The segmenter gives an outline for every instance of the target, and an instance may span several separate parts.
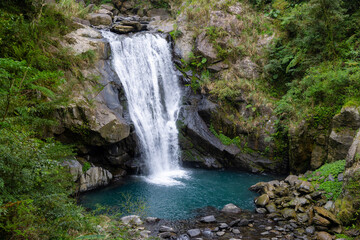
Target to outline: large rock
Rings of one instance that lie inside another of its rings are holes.
[[[334,214],[333,214],[329,211],[322,207],[319,207],[315,206],[314,209],[315,212],[317,213],[321,216],[327,219],[331,222],[337,225],[340,225],[341,224]]]
[[[317,232],[316,235],[316,240],[332,240],[333,238],[329,233],[322,231],[321,232]]]
[[[260,196],[255,200],[255,203],[257,206],[264,207],[269,203],[270,199],[268,195],[266,194],[264,194]]]
[[[226,205],[225,205],[221,211],[223,212],[230,213],[234,213],[236,214],[241,212],[241,209],[235,205],[231,203]]]
[[[125,120],[120,118],[105,105],[95,102],[95,107],[89,106],[85,103],[80,101],[76,104],[72,104],[67,107],[62,108],[57,111],[57,116],[61,123],[54,133],[59,134],[65,133],[66,128],[82,136],[84,141],[88,144],[96,146],[101,146],[107,143],[116,143],[126,138],[130,135],[130,125]]]
[[[102,39],[102,36],[100,32],[88,26],[80,24],[78,29],[64,36],[65,41],[63,42],[63,46],[71,48],[75,55],[81,54],[85,53],[89,51],[94,51],[101,60],[105,60],[109,58],[110,47],[108,43]]]
[[[134,30],[136,29],[132,26],[128,26],[120,24],[118,24],[114,25],[111,29],[111,31],[119,34],[126,34],[132,32],[136,31]]]
[[[298,186],[297,189],[299,192],[306,193],[310,193],[314,191],[314,188],[310,182],[306,181],[302,181]]]
[[[143,223],[139,216],[135,215],[128,215],[130,216],[125,216],[121,218],[121,221],[126,225],[142,225]]]
[[[216,222],[216,220],[214,216],[215,215],[208,215],[210,216],[203,217],[199,220],[202,222],[207,223],[211,223]]]
[[[111,173],[107,170],[104,169],[100,167],[92,167],[80,176],[80,187],[79,191],[82,192],[88,191],[99,187],[108,185],[113,177]]]
[[[105,41],[99,31],[84,25],[78,24],[79,28],[65,36],[62,43],[64,47],[71,48],[75,55],[92,53],[95,53],[95,63],[81,69],[81,74],[84,80],[75,84],[72,89],[71,96],[72,101],[69,105],[61,107],[54,113],[54,117],[58,120],[59,125],[48,129],[47,135],[56,137],[60,141],[72,144],[76,143],[81,155],[94,163],[116,165],[117,167],[124,166],[124,163],[134,156],[136,151],[136,137],[132,132],[130,135],[130,126],[131,122],[126,111],[126,102],[121,83],[117,75],[112,68],[109,58],[110,54],[110,48],[109,43]]]
[[[103,25],[107,26],[112,24],[112,17],[105,13],[90,13],[87,18],[90,22],[92,25],[97,26]]]
[[[330,135],[329,144],[329,150],[328,160],[333,161],[345,159],[351,146],[358,129],[360,128],[360,120],[359,109],[354,107],[344,107],[338,115],[334,116],[332,123],[332,130]]]
[[[73,180],[76,181],[79,179],[82,174],[82,165],[75,159],[72,159],[64,161],[61,165],[69,168],[70,173],[73,177]]]
[[[213,45],[210,41],[205,32],[203,32],[197,37],[195,46],[196,46],[195,50],[197,51],[205,57],[213,61],[217,59],[217,52]]]
[[[201,233],[200,229],[191,229],[187,231],[188,235],[192,238],[199,236]]]
[[[286,208],[281,211],[282,216],[286,219],[295,219],[297,218],[295,210],[290,208]]]

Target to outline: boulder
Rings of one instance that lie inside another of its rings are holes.
[[[273,202],[270,202],[269,204],[265,206],[268,212],[270,213],[274,213],[278,211],[277,207],[276,206]]]
[[[73,180],[76,181],[79,179],[82,174],[82,165],[75,159],[72,159],[64,161],[61,165],[69,168],[70,173],[73,177]]]
[[[192,238],[199,236],[201,233],[200,229],[191,229],[187,231],[188,235]]]
[[[299,223],[306,224],[308,222],[309,218],[308,214],[306,213],[298,213],[297,216],[297,220]]]
[[[297,176],[293,175],[289,175],[285,180],[285,182],[289,183],[292,187],[296,185],[300,182],[301,182]]]
[[[201,54],[205,57],[212,61],[215,61],[213,60],[217,59],[217,52],[210,41],[205,32],[203,32],[196,38],[195,49],[195,50]]]
[[[125,216],[121,218],[121,221],[126,225],[142,225],[143,223],[140,218],[139,216],[135,215],[128,215],[130,216]]]
[[[163,232],[159,234],[160,239],[166,239],[170,238],[175,235],[175,233],[167,232]]]
[[[316,235],[316,240],[331,240],[333,239],[332,235],[329,234],[329,233],[322,231],[321,232],[317,232]]]
[[[216,220],[214,216],[215,215],[211,215],[209,216],[203,217],[199,220],[202,222],[207,223],[211,223],[216,222]]]
[[[260,214],[265,214],[267,211],[267,209],[263,208],[256,208],[255,211]]]
[[[314,226],[310,226],[306,228],[305,231],[307,233],[311,235],[315,233],[315,227]]]
[[[112,24],[112,17],[105,13],[92,13],[87,16],[87,20],[89,20],[92,25],[97,26],[103,25],[107,26]]]
[[[92,167],[80,176],[80,187],[79,191],[82,192],[88,191],[97,188],[101,186],[105,186],[109,184],[113,177],[111,173],[107,170],[100,167]]]
[[[358,130],[355,137],[354,138],[347,154],[346,159],[346,167],[351,167],[356,161],[356,156],[359,155],[360,155],[360,130]]]
[[[334,161],[344,159],[347,157],[348,153],[358,129],[360,128],[360,119],[359,108],[353,107],[344,107],[339,114],[335,115],[332,121],[332,129],[329,140],[329,147],[328,149],[329,153],[328,157],[330,161]]]
[[[62,43],[64,47],[68,47],[72,49],[72,50],[75,55],[84,53],[90,51],[90,50],[95,51],[100,59],[104,60],[108,59],[109,55],[110,48],[109,44],[102,40],[102,36],[100,32],[90,27],[85,25],[81,25],[81,27],[76,30],[71,32],[64,36],[65,41]]]
[[[316,206],[312,209],[314,209],[315,213],[317,213],[321,216],[327,219],[333,223],[337,225],[341,225],[340,221],[336,218],[336,216],[329,211],[322,207],[318,207]]]
[[[306,193],[306,194],[310,193],[314,191],[314,186],[313,188],[312,184],[307,181],[303,181],[298,185],[297,189],[299,192]]]
[[[170,33],[174,31],[175,31],[174,25],[175,26],[177,21],[169,19],[168,20],[152,21],[149,23],[148,28],[149,30],[154,31],[159,31],[165,33]],[[181,31],[177,29],[177,31]],[[182,33],[181,35],[183,35]]]
[[[268,183],[266,182],[259,182],[255,184],[250,187],[249,190],[252,191],[256,192],[261,194],[266,193],[266,190],[268,186]]]
[[[216,63],[209,66],[206,68],[212,72],[216,73],[229,68],[229,65],[226,64],[222,62],[218,62],[220,63]]]
[[[282,216],[286,219],[296,219],[297,217],[295,210],[290,208],[286,208],[281,211]]]
[[[126,34],[132,32],[134,32],[136,30],[133,26],[129,26],[120,24],[116,24],[112,26],[111,31],[119,34]]]
[[[60,125],[55,129],[53,129],[56,134],[63,134],[67,128],[82,136],[87,143],[96,146],[100,146],[109,143],[116,143],[126,138],[130,135],[130,126],[124,119],[120,118],[117,114],[110,110],[107,106],[97,102],[94,103],[94,106],[87,106],[87,103],[79,101],[78,104],[72,104],[65,108],[58,109],[57,117],[60,121]],[[75,102],[76,98],[74,98]]]
[[[149,238],[149,234],[151,234],[151,231],[145,230],[141,231],[139,232],[141,233],[139,233],[141,237],[145,238],[146,239],[147,239]]]
[[[269,203],[270,199],[268,195],[266,194],[264,194],[260,196],[255,200],[255,203],[257,206],[264,207]]]
[[[235,205],[231,203],[226,205],[225,205],[221,211],[227,213],[234,213],[236,214],[241,212],[241,209]]]

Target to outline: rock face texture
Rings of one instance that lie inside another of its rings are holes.
[[[113,177],[111,173],[107,170],[104,169],[100,167],[91,167],[90,169],[81,175],[80,180],[80,186],[79,191],[82,192],[91,190],[99,187],[108,185],[112,179]]]
[[[54,114],[60,124],[56,127],[49,129],[47,134],[55,137],[63,142],[76,145],[79,151],[79,156],[94,164],[111,169],[116,176],[124,175],[123,170],[128,170],[131,164],[131,160],[137,153],[136,137],[127,112],[124,110],[127,104],[120,81],[113,70],[109,59],[110,55],[110,46],[102,37],[100,32],[88,26],[82,24],[78,24],[78,29],[66,35],[64,39],[63,45],[72,49],[75,55],[88,54],[94,56],[94,63],[90,66],[79,70],[84,80],[80,82],[75,82],[72,91],[70,98],[72,99],[71,103],[58,109]],[[108,184],[113,177],[111,173],[102,168],[93,167],[84,175],[79,180],[81,184],[80,191],[84,191]],[[110,13],[105,15],[110,17]]]
[[[338,215],[341,221],[345,224],[351,224],[355,220],[359,221],[358,209],[360,209],[360,173],[360,129],[358,129],[356,134],[349,149],[348,153],[346,157],[346,168],[343,177],[344,179],[342,199],[337,202]]]
[[[351,158],[348,154],[351,149],[351,156],[355,156],[356,148],[354,144],[360,124],[359,108],[355,107],[344,107],[339,114],[335,115],[327,127],[320,124],[314,126],[312,122],[303,121],[298,125],[290,129],[290,139],[289,143],[290,147],[290,170],[296,173],[303,172],[309,169],[318,169],[326,160],[331,162],[347,158]]]
[[[216,104],[212,102],[202,95],[194,95],[191,89],[184,89],[185,94],[186,104],[182,108],[179,118],[179,122],[178,126],[180,130],[180,146],[183,151],[182,156],[182,163],[186,166],[209,168],[233,168],[245,170],[253,172],[259,172],[264,171],[282,173],[286,172],[287,168],[282,160],[269,159],[268,157],[264,157],[260,152],[265,150],[269,145],[264,140],[274,129],[274,122],[269,119],[267,131],[264,128],[262,133],[257,132],[258,136],[257,138],[250,136],[246,141],[242,142],[243,146],[238,146],[234,144],[226,145],[208,129],[214,124],[221,125],[225,134],[228,122],[224,122],[223,113]],[[236,131],[240,136],[244,134],[240,125],[238,130]],[[260,150],[258,153],[252,149]],[[247,142],[247,146],[245,148],[245,142]]]
[[[74,182],[78,182],[78,187],[76,191],[81,192],[92,190],[99,187],[108,185],[113,178],[113,175],[107,170],[100,167],[91,167],[85,172],[83,172],[83,167],[77,160],[73,159],[65,161],[62,164],[63,166],[68,167],[70,172],[73,177]]]

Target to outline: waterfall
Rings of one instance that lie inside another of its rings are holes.
[[[176,123],[179,112],[181,96],[181,92],[172,60],[171,52],[169,44],[160,34],[140,33],[129,36],[119,35],[109,32],[103,30],[102,34],[109,41],[112,52],[112,64],[124,88],[128,103],[130,116],[134,124],[139,141],[142,155],[146,164],[148,173],[147,180],[154,183],[170,185],[180,183],[175,178],[182,177],[186,174],[180,167],[178,162],[179,158],[178,129],[177,131]]]

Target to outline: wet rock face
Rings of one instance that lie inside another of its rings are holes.
[[[233,144],[229,145],[224,145],[209,129],[215,116],[221,116],[218,105],[212,102],[204,96],[200,95],[194,95],[190,89],[184,89],[184,103],[179,116],[179,122],[178,127],[180,131],[180,146],[182,150],[182,161],[184,166],[192,167],[213,168],[234,168],[254,172],[266,171],[267,172],[286,172],[287,167],[282,167],[283,161],[275,161],[263,156],[259,153],[254,151],[248,152],[244,152],[237,146]],[[257,144],[252,145],[253,141],[248,144],[254,149],[260,145],[259,140],[254,140]],[[260,134],[260,138],[263,139],[267,136],[265,134]],[[256,133],[245,133],[251,136]],[[222,125],[226,128],[226,123]],[[267,134],[272,129],[268,129]]]
[[[114,23],[110,29],[111,31],[116,33],[119,34],[125,34],[134,32],[138,32],[147,30],[148,28],[149,20],[151,20],[147,17],[130,16],[128,17],[116,16],[114,20]]]

